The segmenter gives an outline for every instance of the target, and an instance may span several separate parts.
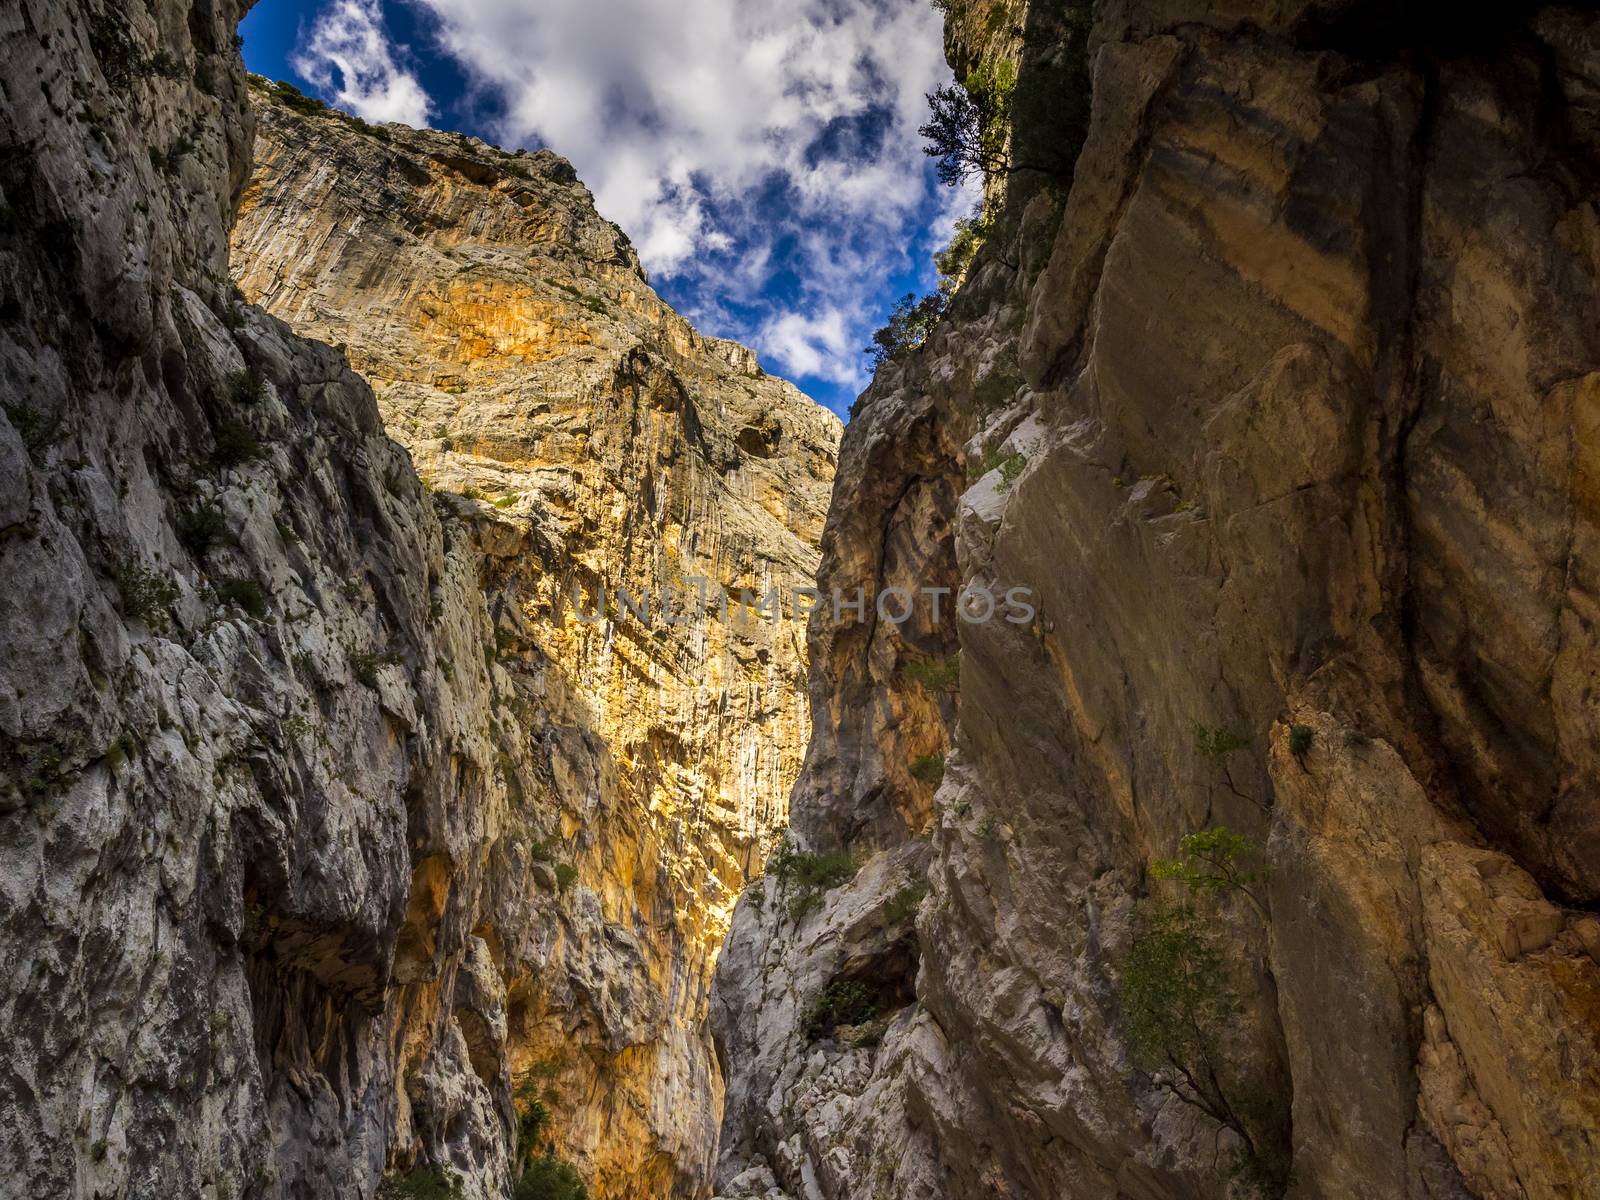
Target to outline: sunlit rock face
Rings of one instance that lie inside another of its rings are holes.
[[[424,482],[471,522],[486,553],[483,582],[502,632],[498,660],[526,685],[551,737],[575,744],[551,759],[562,807],[559,833],[580,847],[573,863],[601,918],[568,951],[586,966],[565,985],[533,974],[513,983],[508,1035],[514,1070],[555,1064],[557,1145],[592,1170],[599,1194],[630,1196],[699,1188],[713,1145],[721,1088],[704,1030],[710,973],[739,891],[787,821],[787,802],[808,738],[804,627],[795,598],[814,578],[840,423],[788,384],[765,375],[744,346],[702,337],[650,290],[626,237],[596,214],[588,192],[553,153],[511,155],[457,136],[387,126],[375,132],[333,115],[290,111],[258,84],[257,164],[233,234],[233,276],[247,296],[303,334],[337,342],[374,389],[387,432],[409,448]],[[621,594],[653,609],[648,623],[620,607]],[[752,602],[775,592],[781,616]],[[602,597],[618,619],[593,621]]]
[[[1477,20],[1417,19],[1363,3],[1181,4],[1126,0],[1098,5],[1089,52],[1094,115],[1072,180],[991,183],[1010,203],[934,334],[877,375],[845,433],[821,579],[1032,587],[1038,620],[950,626],[961,651],[958,695],[934,693],[903,664],[945,651],[935,631],[813,627],[813,745],[792,817],[810,850],[854,849],[860,871],[819,891],[771,877],[739,907],[713,992],[713,1022],[728,1075],[718,1194],[737,1198],[1163,1200],[1256,1195],[1424,1200],[1593,1196],[1600,1173],[1600,775],[1594,739],[1600,422],[1599,18],[1573,7],[1524,5]],[[1223,825],[1259,846],[1257,887],[1199,898],[1238,1002],[1204,1046],[1264,1163],[1246,1164],[1239,1132],[1184,1099],[1185,1081],[1135,1051],[1125,983],[1153,898],[1186,894],[1151,865],[1178,857],[1183,836]],[[1010,58],[1024,96],[1033,59],[1057,54],[1070,25],[1064,5],[949,4],[949,47],[959,73]],[[951,748],[932,800],[908,766],[935,746],[946,714]]]
[[[647,293],[622,242],[550,155],[523,163],[540,200],[509,204],[494,243],[438,233],[439,218],[499,199],[483,148],[418,152],[363,179],[347,146],[380,143],[331,121],[320,151],[348,195],[439,187],[405,217],[454,254],[559,261],[581,304],[485,269],[482,286],[355,238],[375,279],[387,261],[418,299],[393,320],[317,325],[382,376],[383,404],[342,353],[233,295],[227,231],[253,171],[253,106],[234,39],[241,3],[24,1],[0,15],[0,942],[0,1192],[33,1197],[371,1198],[384,1178],[422,1168],[456,1181],[467,1200],[503,1200],[514,1173],[520,1080],[551,1093],[552,1139],[606,1197],[705,1195],[722,1089],[703,1026],[709,970],[732,896],[772,835],[807,732],[794,693],[803,651],[785,625],[575,626],[554,602],[572,576],[587,588],[704,573],[723,583],[804,581],[811,570],[838,425],[781,384],[758,377],[748,351],[700,339]],[[261,237],[260,259],[319,262],[313,212],[298,246]],[[384,431],[412,429],[387,396],[415,407],[417,458]],[[509,360],[553,373],[516,388]],[[385,375],[374,348],[391,332],[396,365]],[[459,432],[447,451],[431,431],[442,421]]]

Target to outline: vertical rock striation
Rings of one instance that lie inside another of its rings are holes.
[[[847,427],[824,545],[823,582],[1032,588],[1036,621],[947,624],[910,648],[884,626],[813,624],[813,750],[795,794],[793,823],[808,851],[854,850],[861,870],[816,899],[797,873],[741,903],[713,992],[713,1021],[729,1083],[718,1193],[762,1198],[1057,1197],[1551,1198],[1600,1196],[1600,855],[1595,722],[1597,514],[1592,479],[1600,405],[1600,213],[1600,22],[1575,6],[1518,4],[1482,18],[1354,3],[1239,5],[1113,0],[1096,6],[1088,51],[1093,113],[1071,177],[991,180],[990,236],[941,323],[922,346],[881,370]],[[1223,1081],[1221,1106],[1140,1051],[1130,978],[1157,899],[1182,893],[1170,867],[1190,835],[1222,826],[1251,840],[1264,878],[1198,900],[1236,1005],[1201,1047]],[[1065,5],[950,4],[948,44],[958,73],[1015,62],[1012,152],[1053,132],[1044,95],[1080,28]],[[929,695],[925,674],[895,667],[958,637],[960,699]],[[932,805],[905,766],[941,737],[953,745]]]

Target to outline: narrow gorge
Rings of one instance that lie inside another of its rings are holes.
[[[560,155],[357,118],[245,71],[236,32],[249,0],[11,0],[0,5],[0,970],[0,1196],[132,1200],[976,1200],[1600,1200],[1600,17],[1587,5],[1516,3],[1487,12],[1342,0],[939,0],[959,125],[944,162],[981,173],[983,205],[939,259],[940,288],[880,333],[876,374],[844,425],[737,344],[698,332],[653,290],[634,248]]]

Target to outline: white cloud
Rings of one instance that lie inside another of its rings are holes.
[[[364,119],[379,122],[394,121],[425,128],[433,111],[432,101],[416,77],[398,63],[399,53],[383,31],[379,0],[335,0],[318,17],[306,42],[291,64],[307,81],[332,98],[334,103]]]
[[[861,367],[861,339],[854,330],[861,320],[860,312],[849,314],[837,308],[828,308],[816,314],[785,313],[768,320],[757,332],[758,347],[787,364],[787,369],[796,374],[823,379],[833,383],[857,387],[864,383],[864,371]]]
[[[924,261],[930,224],[950,202],[935,196],[916,128],[926,119],[925,96],[949,76],[943,60],[941,16],[927,0],[409,0],[437,16],[442,45],[495,102],[497,138],[512,144],[542,143],[571,159],[604,213],[628,231],[653,275],[690,282],[700,299],[695,319],[722,318],[709,332],[745,337],[774,358],[780,371],[851,384],[863,381],[861,348],[869,340],[886,279]],[[784,311],[751,312],[771,271],[793,271]]]

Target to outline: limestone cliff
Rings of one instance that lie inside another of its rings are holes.
[[[395,188],[437,187],[419,222],[492,194],[531,216],[494,246],[451,235],[391,251],[401,274],[453,253],[483,265],[482,287],[441,272],[405,364],[384,375],[384,406],[344,356],[234,296],[227,233],[251,172],[254,119],[236,42],[238,0],[23,0],[0,11],[0,966],[1,1179],[18,1196],[372,1197],[384,1176],[419,1169],[457,1180],[466,1198],[504,1197],[530,1109],[517,1084],[553,1088],[554,1138],[606,1197],[704,1194],[720,1087],[698,1019],[721,913],[783,811],[780,792],[805,730],[782,696],[801,659],[776,626],[730,635],[704,624],[658,648],[623,623],[578,631],[555,616],[557,583],[659,579],[668,550],[718,569],[718,582],[805,574],[835,427],[776,382],[751,379],[747,352],[699,339],[643,290],[606,273],[632,271],[632,258],[553,155],[533,156],[498,174],[529,185],[527,205],[491,188],[482,146],[396,163]],[[523,292],[488,263],[527,257],[537,241],[566,264],[561,281],[628,315],[585,324]],[[462,448],[418,450],[436,486],[519,494],[503,507],[423,486],[408,451],[384,434],[386,414],[402,433],[453,421]],[[537,363],[564,339],[588,355],[561,377],[510,379],[499,355]],[[413,314],[397,309],[341,340],[379,370],[381,318]],[[675,679],[657,704],[626,671]],[[325,144],[362,147],[380,138],[340,125]]]
[[[606,1179],[633,1180],[624,1196],[668,1186],[639,1168],[640,1147],[653,1147],[691,1111],[714,1112],[718,1084],[703,1031],[711,969],[748,870],[761,864],[787,819],[787,801],[806,743],[804,621],[793,611],[795,593],[812,582],[840,432],[837,418],[761,368],[745,347],[702,337],[652,292],[624,235],[601,218],[568,164],[549,152],[509,154],[460,135],[360,124],[257,82],[256,168],[233,232],[233,275],[246,296],[306,335],[338,342],[374,389],[386,430],[410,450],[424,481],[477,526],[489,559],[484,582],[502,632],[500,660],[561,735],[593,743],[567,765],[561,836],[576,837],[578,881],[594,891],[607,931],[630,930],[649,977],[637,1011],[611,1012],[609,967],[599,971],[597,998],[527,975],[510,1035],[518,1069],[554,1061],[558,1144]],[[644,622],[620,608],[622,593],[658,609]],[[779,619],[737,599],[780,594]],[[589,622],[603,597],[617,619]],[[659,611],[669,588],[678,594],[674,613]],[[606,963],[600,944],[579,951]]]
[[[846,430],[820,585],[1032,588],[1034,621],[812,624],[814,744],[793,803],[800,847],[739,907],[713,992],[713,1022],[729,1084],[718,1192],[728,1197],[1150,1199],[1263,1195],[1415,1200],[1600,1197],[1600,773],[1596,750],[1600,227],[1600,19],[1573,6],[1505,5],[1489,16],[1333,0],[1255,5],[1104,0],[1089,32],[1066,5],[953,2],[946,7],[952,64],[965,75],[1006,60],[1017,72],[1007,145],[1078,149],[1075,166],[991,180],[987,241],[932,335],[880,371]],[[1092,80],[1092,116],[1081,132],[1062,125],[1073,53]],[[1151,1013],[1196,1014],[1193,1029],[1151,1028]],[[928,667],[959,644],[959,681]]]

